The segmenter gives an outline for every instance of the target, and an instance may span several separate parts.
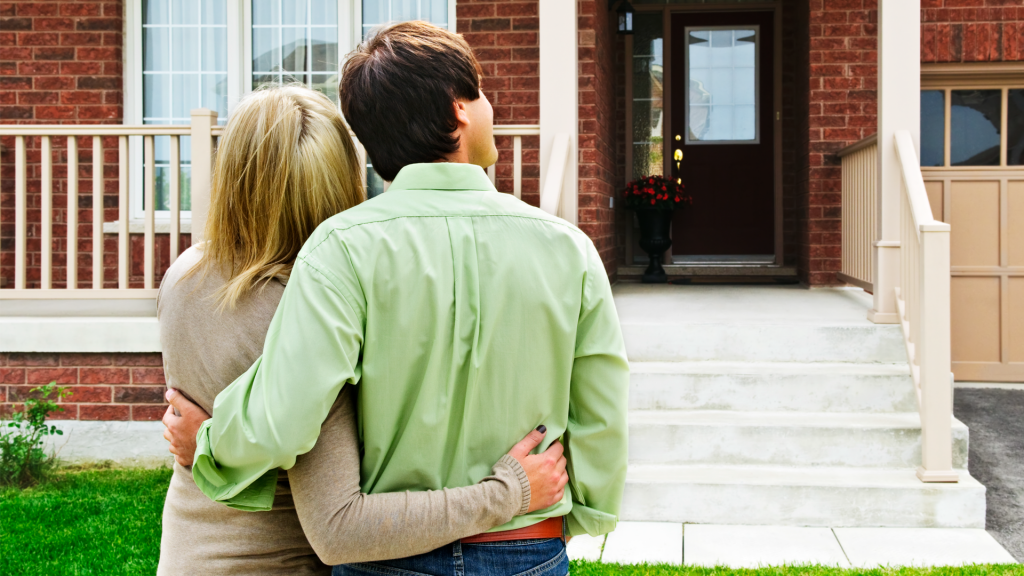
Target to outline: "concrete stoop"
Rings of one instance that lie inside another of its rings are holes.
[[[967,473],[968,429],[961,422],[953,421],[953,453],[960,483],[924,484],[914,474],[920,462],[921,431],[916,399],[899,326],[873,324],[865,319],[871,298],[859,290],[814,290],[776,286],[649,286],[621,284],[614,289],[631,367],[630,410],[630,464],[622,514],[622,520],[710,524],[851,527],[916,527],[983,528],[985,523],[985,488]]]

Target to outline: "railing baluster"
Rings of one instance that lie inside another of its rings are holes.
[[[67,258],[66,271],[66,288],[70,290],[77,289],[77,260],[78,194],[79,190],[78,169],[78,145],[76,136],[68,136],[67,141],[67,212],[66,219],[67,231],[66,235],[67,241],[66,254]]]
[[[41,136],[41,162],[40,193],[41,197],[40,214],[40,284],[42,289],[52,289],[52,219],[53,215],[52,196],[52,144],[50,136]]]
[[[127,136],[118,136],[119,154],[118,158],[119,172],[118,249],[118,287],[123,290],[129,288],[130,264],[129,252],[130,248],[129,220],[130,216],[129,187],[129,180],[128,140]]]
[[[144,288],[149,289],[153,288],[154,278],[154,251],[155,235],[154,231],[155,221],[155,209],[154,205],[155,197],[154,189],[155,181],[154,136],[144,136],[144,159],[145,163],[144,176],[144,253]]]
[[[105,219],[104,214],[104,195],[103,154],[101,136],[93,136],[92,196],[92,210],[93,214],[92,235],[92,265],[93,289],[102,289],[104,285],[104,245],[103,224]]]
[[[522,137],[517,135],[513,137],[514,150],[513,157],[513,175],[514,177],[513,192],[516,198],[521,199],[522,191]]]
[[[173,264],[178,256],[180,240],[180,156],[179,139],[178,135],[171,135],[170,139],[169,194],[170,232],[169,263]]]
[[[26,285],[26,244],[27,232],[26,215],[27,185],[25,140],[23,136],[17,136],[15,140],[15,274],[14,285],[15,289],[24,289]]]

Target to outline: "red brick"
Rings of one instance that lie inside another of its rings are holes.
[[[112,31],[121,29],[123,21],[119,18],[88,18],[86,19],[81,19],[76,22],[76,30],[81,31]]]
[[[144,404],[163,404],[166,387],[162,386],[120,386],[114,388],[114,401],[121,403]]]
[[[126,405],[108,404],[83,404],[79,406],[79,420],[100,421],[124,421],[129,420],[130,414],[130,407]]]
[[[71,119],[75,118],[76,108],[72,106],[38,106],[35,110],[36,118],[43,119]]]
[[[36,60],[56,60],[67,61],[74,60],[75,56],[75,49],[66,47],[39,47],[41,48],[36,48],[34,52]]]
[[[0,76],[0,90],[32,90],[32,79],[27,77]]]
[[[74,29],[74,21],[69,18],[35,18],[33,24],[33,29],[40,31],[68,31]]]
[[[25,384],[25,369],[21,368],[11,368],[5,367],[0,369],[0,384]]]
[[[134,384],[165,384],[164,372],[162,368],[131,368],[132,380],[130,381]]]
[[[135,421],[160,421],[166,411],[166,406],[162,405],[158,406],[154,405],[133,405],[131,408],[131,418]]]
[[[54,380],[59,384],[74,384],[78,383],[78,368],[30,368],[26,370],[26,382],[29,384],[46,384]]]
[[[131,382],[129,368],[96,368],[84,367],[80,369],[80,383],[85,384],[127,384]]]
[[[111,402],[112,394],[112,388],[108,386],[71,386],[67,388],[72,394],[63,401],[66,403],[107,403]]]
[[[8,358],[8,366],[39,367],[44,366],[49,367],[54,367],[59,365],[59,355],[54,353],[9,353]]]

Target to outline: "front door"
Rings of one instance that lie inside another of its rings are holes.
[[[775,252],[775,129],[773,12],[683,13],[672,15],[672,97],[671,131],[669,145],[673,177],[681,180],[695,201],[691,208],[675,213],[672,231],[674,260],[681,263],[773,263]]]

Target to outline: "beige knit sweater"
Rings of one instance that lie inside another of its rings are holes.
[[[526,474],[515,459],[507,455],[494,465],[493,474],[472,487],[433,491],[367,495],[360,493],[359,450],[353,393],[346,388],[336,402],[312,451],[299,457],[295,466],[280,478],[273,510],[266,512],[241,512],[208,500],[193,483],[190,469],[175,466],[163,513],[163,530],[158,574],[255,574],[330,574],[327,565],[378,560],[416,555],[504,523],[527,510],[531,494]],[[219,311],[213,295],[227,280],[219,274],[181,276],[200,261],[201,251],[196,246],[183,253],[167,272],[160,289],[158,305],[164,365],[168,386],[181,390],[209,413],[216,394],[244,372],[261,355],[266,333],[285,286],[271,281],[262,291],[241,301],[233,310]]]

